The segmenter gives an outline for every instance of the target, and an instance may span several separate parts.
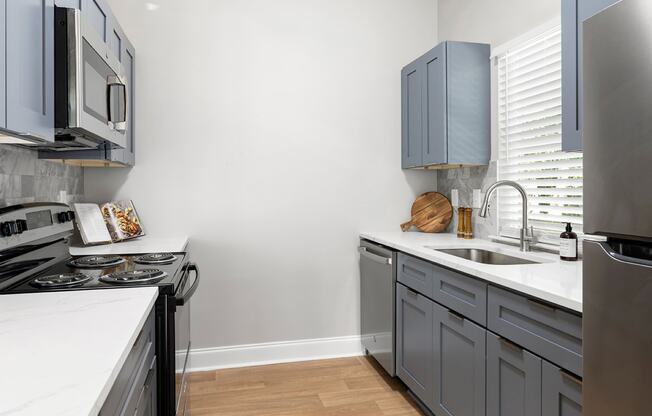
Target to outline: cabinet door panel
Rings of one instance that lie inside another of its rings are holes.
[[[108,21],[110,14],[108,11],[108,6],[101,0],[82,0],[81,5],[82,5],[81,10],[84,18],[98,33],[103,41],[107,43],[107,35]]]
[[[424,93],[422,99],[424,125],[423,130],[423,164],[426,165],[447,163],[447,140],[446,117],[447,110],[446,95],[446,43],[442,43],[422,57],[424,80]]]
[[[0,29],[0,128],[5,128],[6,126],[6,88],[6,36],[6,31]],[[6,0],[0,0],[0,22],[6,22]]]
[[[433,409],[434,413],[440,416],[485,416],[485,367],[485,353],[486,331],[480,327],[437,304],[434,304],[434,348],[434,404]]]
[[[31,135],[50,141],[54,141],[54,118],[53,114],[54,96],[54,0],[22,0],[6,2],[6,127],[10,130]]]
[[[561,0],[562,33],[562,151],[582,151],[583,101],[583,67],[582,50],[583,46],[582,25],[584,21],[621,0]]]
[[[422,80],[423,76],[421,66],[421,61],[419,60],[405,67],[402,72],[402,167],[407,168],[421,166],[422,162],[423,128],[422,99]]]
[[[541,373],[542,359],[504,340],[490,332],[487,332],[487,416],[541,416]]]
[[[564,372],[554,365],[544,361],[542,371],[542,416],[582,416],[582,382],[578,379]]]
[[[580,116],[578,108],[580,95],[579,94],[578,61],[579,57],[578,42],[578,20],[577,9],[579,0],[561,0],[562,42],[562,149],[565,151],[576,151],[581,150]]]
[[[432,345],[433,313],[433,302],[406,287],[399,283],[397,287],[396,319],[397,367],[397,375],[410,389],[414,394],[427,404],[430,404],[432,391],[432,360],[433,356]]]

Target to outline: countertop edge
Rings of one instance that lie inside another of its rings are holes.
[[[153,288],[133,288],[136,289],[151,289],[152,291],[151,298],[145,312],[141,318],[135,330],[131,335],[122,352],[119,359],[97,398],[89,416],[94,416],[98,415],[127,359],[133,345],[144,326],[153,308],[158,297],[158,288]]]
[[[562,297],[557,294],[549,292],[530,286],[502,278],[494,274],[490,274],[474,268],[465,266],[448,260],[438,255],[433,251],[432,255],[426,255],[404,244],[384,238],[369,232],[360,232],[358,237],[368,240],[387,246],[427,261],[435,263],[440,265],[499,286],[510,289],[525,295],[534,297],[556,305],[581,315],[583,311],[582,307],[582,303],[568,298]],[[486,244],[489,242],[478,240],[479,245]]]

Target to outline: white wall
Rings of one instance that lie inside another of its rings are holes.
[[[354,335],[359,333],[358,308],[357,233],[362,230],[399,230],[398,225],[408,217],[411,202],[418,193],[436,188],[435,172],[403,172],[400,168],[400,68],[436,44],[436,0],[221,0],[151,0],[159,7],[149,12],[144,1],[111,0],[112,7],[137,49],[137,166],[131,170],[86,170],[86,199],[100,202],[112,198],[133,198],[146,228],[153,234],[189,234],[193,255],[204,277],[193,306],[194,346],[200,348],[274,341]]]
[[[438,35],[440,40],[450,40],[480,42],[488,43],[495,47],[507,42],[560,15],[560,0],[439,0],[438,25]]]

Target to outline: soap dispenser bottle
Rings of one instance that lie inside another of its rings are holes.
[[[578,238],[576,233],[572,231],[572,227],[571,223],[567,223],[565,232],[561,233],[559,242],[560,244],[560,256],[561,260],[570,261],[578,261]]]

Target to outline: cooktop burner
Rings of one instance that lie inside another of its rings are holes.
[[[119,256],[88,256],[71,260],[68,264],[73,267],[80,268],[102,268],[114,266],[118,265],[125,262],[125,259]]]
[[[92,279],[93,278],[82,273],[61,273],[63,274],[48,275],[36,278],[31,283],[31,285],[41,288],[60,288],[78,286],[83,284]]]
[[[133,270],[121,271],[101,276],[99,280],[106,283],[117,284],[147,284],[157,282],[166,277],[168,274],[158,269],[142,269],[140,270]]]
[[[175,261],[177,257],[170,253],[154,253],[152,254],[148,254],[136,257],[134,260],[136,263],[143,264],[166,264],[171,263]]]

